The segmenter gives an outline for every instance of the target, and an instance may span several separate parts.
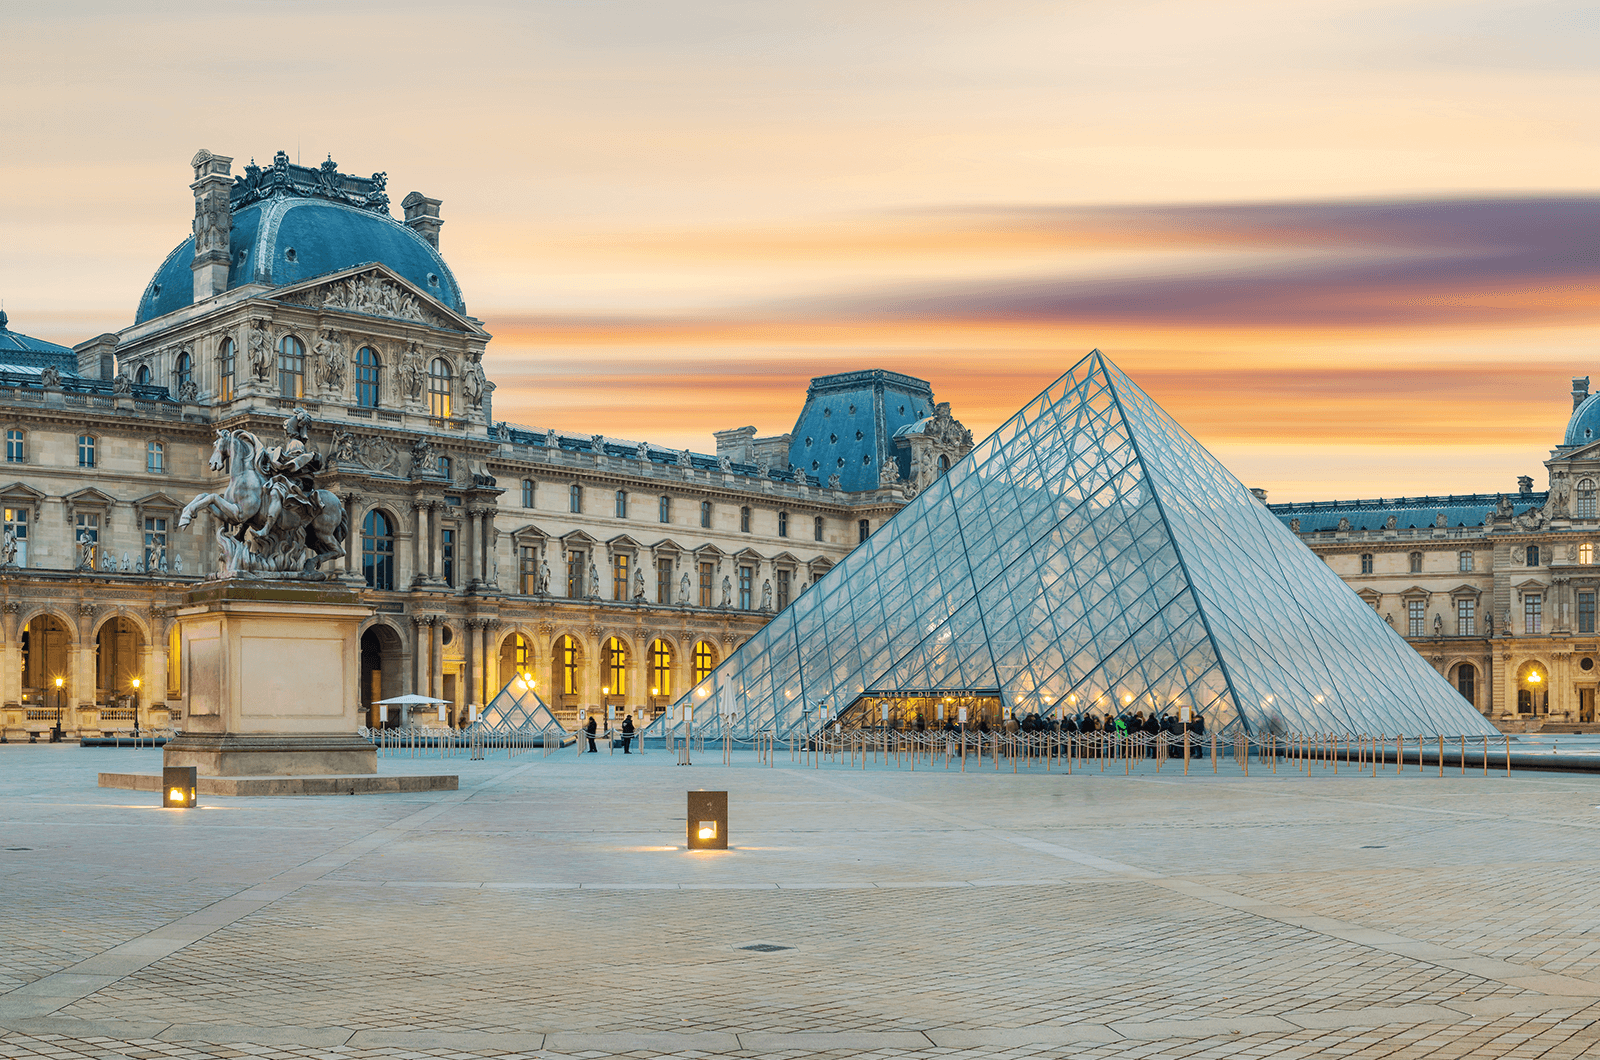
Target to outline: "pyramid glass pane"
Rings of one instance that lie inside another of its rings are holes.
[[[999,693],[1008,709],[1071,715],[1198,709],[1214,731],[1485,735],[1495,731],[1449,685],[1207,452],[1120,370],[1094,351],[980,444],[679,701],[695,704],[695,725],[730,716],[736,734],[808,730],[850,708],[861,694]]]

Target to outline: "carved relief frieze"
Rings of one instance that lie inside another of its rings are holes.
[[[280,300],[286,303],[315,308],[334,309],[415,322],[435,327],[446,327],[446,318],[427,307],[421,299],[403,287],[374,270],[283,296]]]

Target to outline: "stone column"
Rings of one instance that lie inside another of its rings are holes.
[[[426,580],[426,566],[423,559],[423,543],[425,538],[426,506],[424,502],[414,501],[412,507],[414,516],[412,540],[411,582],[415,584]]]
[[[472,616],[466,620],[468,640],[464,654],[464,674],[466,686],[465,702],[469,705],[476,703],[481,707],[484,703],[481,679],[482,620]]]
[[[498,692],[503,683],[498,672],[498,634],[502,624],[494,620],[486,619],[483,628],[483,650],[481,670],[484,682],[483,705],[486,708],[488,704]],[[529,647],[529,668],[533,669],[532,646],[530,642]]]
[[[3,610],[0,614],[0,662],[0,703],[20,702],[22,666],[21,641],[16,629],[20,605],[14,601],[8,601],[3,606]]]
[[[357,522],[355,507],[355,495],[349,492],[343,499],[348,522],[347,537],[343,543],[346,551],[343,564],[344,571],[348,576],[355,572],[355,564],[360,542],[360,528]]]
[[[414,636],[413,661],[413,683],[412,694],[427,696],[429,655],[428,650],[428,629],[432,621],[432,616],[421,616],[413,618]]]
[[[442,616],[430,616],[430,666],[429,689],[425,694],[433,698],[443,698],[441,694],[443,686],[443,656],[442,631],[443,627]]]
[[[138,654],[137,676],[140,680],[140,686],[134,697],[135,714],[141,728],[148,727],[148,706],[153,685],[151,672],[152,646],[145,642]],[[164,697],[164,679],[161,686]]]
[[[442,545],[442,503],[432,501],[429,505],[429,580],[436,582],[442,578],[443,568]]]

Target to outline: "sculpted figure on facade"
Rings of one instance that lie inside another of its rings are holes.
[[[723,455],[718,458],[718,466],[723,473],[730,473],[733,471],[731,458],[726,455]]]
[[[722,580],[722,594],[721,607],[726,608],[732,608],[732,587],[730,577],[725,574]]]
[[[1337,529],[1340,531],[1349,531],[1351,528],[1351,523],[1348,517],[1341,517],[1338,524]]]
[[[126,371],[120,371],[113,377],[113,393],[117,396],[131,396],[132,392],[132,381]]]
[[[551,571],[547,560],[541,557],[536,579],[536,594],[542,596],[549,595],[550,589]]]
[[[841,489],[841,476],[837,473],[833,473],[828,476],[828,484],[829,488],[836,491]]]
[[[273,361],[272,338],[265,319],[253,320],[247,347],[247,358],[252,377],[256,382],[264,384],[268,382]]]
[[[91,538],[88,530],[80,531],[78,536],[79,556],[77,569],[93,571],[95,563],[95,543]]]
[[[691,583],[688,573],[684,573],[680,580],[677,603],[682,606],[686,606],[690,603]]]
[[[1551,476],[1549,496],[1545,508],[1546,512],[1553,517],[1564,517],[1568,515],[1568,503],[1571,491],[1571,484],[1567,475],[1559,473]]]
[[[645,580],[642,568],[636,568],[634,577],[633,594],[633,600],[642,602],[645,598]]]
[[[1397,526],[1397,516],[1394,514],[1390,514],[1385,521],[1384,528],[1387,530],[1394,530]]]
[[[1443,513],[1439,513],[1436,517],[1435,522],[1435,526],[1439,528],[1444,528],[1448,526],[1448,521],[1447,516]]]
[[[588,596],[592,599],[599,599],[601,594],[600,580],[597,568],[592,561],[589,566],[588,579]]]
[[[637,447],[636,452],[636,457],[644,470],[649,468],[649,449],[648,444],[644,442],[640,442]]]
[[[411,342],[402,357],[398,372],[402,389],[406,397],[412,400],[421,398],[424,380],[423,354],[419,343]]]
[[[692,471],[693,461],[692,454],[688,449],[684,449],[677,455],[677,466],[686,472]]]
[[[770,579],[764,579],[761,597],[760,610],[764,612],[770,612],[773,608],[772,586]]]
[[[117,563],[114,555],[108,550],[102,550],[100,565],[102,571],[109,572],[113,572],[117,570]]]
[[[419,437],[413,442],[410,453],[411,459],[410,478],[415,479],[425,474],[431,474],[437,469],[438,463],[431,442],[425,437]]]
[[[316,361],[315,378],[324,391],[335,392],[343,387],[346,361],[346,357],[343,345],[339,340],[336,332],[330,330],[322,332],[314,347],[314,353]]]
[[[183,509],[176,526],[186,528],[201,511],[209,511],[220,523],[216,536],[220,551],[219,577],[321,578],[320,563],[343,557],[348,525],[343,503],[333,492],[315,487],[315,477],[323,468],[322,458],[309,441],[309,416],[300,408],[283,421],[284,442],[268,448],[251,431],[219,428],[208,465],[212,471],[228,473],[229,481],[223,493],[201,493]],[[140,563],[148,570],[163,563],[163,555],[145,555]]]
[[[54,365],[48,365],[41,372],[41,383],[44,388],[56,389],[61,386],[61,376],[59,371]]]
[[[491,393],[495,385],[487,379],[478,356],[473,356],[463,373],[462,383],[464,396],[469,406],[474,409],[480,409],[487,393]]]
[[[191,379],[182,382],[178,388],[177,395],[180,402],[189,403],[197,402],[199,394],[198,385]]]
[[[8,527],[0,539],[0,567],[12,567],[16,565],[16,560],[19,550],[19,542],[14,530]]]
[[[337,467],[342,465],[359,463],[360,458],[357,438],[351,432],[335,428],[333,435],[332,445],[328,462],[330,467]]]

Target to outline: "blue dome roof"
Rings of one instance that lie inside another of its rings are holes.
[[[416,232],[386,214],[313,197],[275,196],[235,209],[231,217],[229,289],[253,282],[284,286],[365,264],[382,264],[456,312],[465,313],[464,299],[452,273],[437,250]],[[156,272],[140,300],[134,322],[139,323],[193,305],[193,236],[174,249]]]
[[[1583,401],[1574,411],[1569,421],[1563,444],[1565,446],[1584,446],[1600,440],[1600,394],[1594,394]]]

